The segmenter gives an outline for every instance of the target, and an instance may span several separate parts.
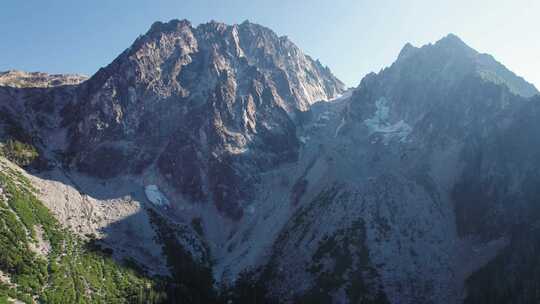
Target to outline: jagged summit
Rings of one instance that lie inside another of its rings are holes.
[[[456,35],[454,34],[448,34],[448,35],[439,40],[431,46],[437,49],[441,52],[445,52],[447,56],[452,56],[459,57],[457,56],[466,57],[473,57],[478,55],[478,52],[472,48]]]
[[[94,176],[111,177],[123,174],[156,171],[163,181],[162,187],[167,187],[193,201],[213,201],[221,212],[235,219],[242,218],[244,205],[252,194],[248,186],[257,173],[297,159],[299,143],[296,137],[296,116],[317,101],[328,100],[343,92],[345,86],[328,69],[306,55],[288,39],[280,39],[271,29],[251,23],[232,25],[211,21],[194,27],[187,20],[173,20],[166,23],[157,22],[127,50],[80,88],[78,102],[72,110],[76,114],[66,118],[70,127],[70,148],[76,156],[72,163],[80,170]],[[104,158],[112,160],[107,166],[98,165]]]
[[[406,43],[402,49],[401,50],[398,56],[398,61],[406,59],[406,58],[415,53],[418,49],[410,43]]]
[[[531,97],[539,93],[534,86],[512,72],[503,65],[497,61],[490,55],[480,53],[468,45],[460,38],[454,34],[449,34],[433,44],[430,43],[418,48],[408,43],[403,47],[396,61],[390,69],[385,70],[386,74],[392,71],[401,73],[406,70],[411,79],[420,78],[425,78],[426,81],[440,81],[445,82],[449,85],[467,76],[474,75],[481,78],[485,81],[504,85],[513,93],[525,97]]]
[[[217,60],[217,70],[231,70],[225,63],[234,57],[234,61],[247,60],[247,64],[257,69],[264,74],[276,73],[275,68],[281,70],[292,83],[291,92],[284,95],[295,95],[291,98],[283,95],[287,111],[297,110],[306,110],[310,104],[316,101],[330,99],[344,89],[344,84],[333,75],[329,69],[302,52],[296,45],[285,36],[279,37],[269,28],[250,22],[244,22],[240,24],[230,25],[215,21],[200,24],[194,28],[190,21],[174,19],[168,22],[155,22],[146,34],[141,36],[109,66],[99,71],[95,76],[98,87],[112,73],[118,73],[121,64],[124,68],[128,68],[126,64],[129,60],[131,66],[140,65],[139,72],[147,70],[146,82],[154,82],[155,86],[159,86],[161,76],[157,75],[157,70],[160,74],[169,73],[172,81],[172,86],[177,88],[182,85],[176,79],[181,71],[177,69],[168,70],[160,65],[177,61],[185,61],[179,67],[188,65],[187,60],[192,60],[193,53],[202,56],[210,56],[209,61]],[[229,57],[218,60],[215,55]],[[300,87],[300,83],[304,83],[308,86]],[[159,57],[163,62],[154,61]],[[306,72],[300,67],[307,66]],[[163,86],[171,87],[168,83]],[[136,72],[131,76],[137,76]]]
[[[181,29],[181,27],[186,26],[187,26],[191,27],[192,25],[190,21],[185,19],[180,20],[178,19],[173,19],[168,22],[157,21],[152,24],[148,32],[148,33],[152,32],[161,31],[169,31]]]
[[[452,45],[453,46],[465,48],[470,48],[460,37],[455,34],[451,33],[449,33],[444,37],[437,41],[435,44],[442,44],[448,46]]]
[[[460,38],[457,35],[450,33],[436,42],[432,44],[432,43],[427,44],[422,47],[416,47],[409,42],[405,44],[403,48],[402,48],[398,57],[399,58],[407,57],[409,55],[422,48],[438,48],[448,50],[452,49],[457,51],[458,50],[464,51],[469,55],[477,53],[470,47]]]

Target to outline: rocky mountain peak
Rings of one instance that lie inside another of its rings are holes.
[[[482,78],[485,81],[497,84],[503,84],[514,94],[526,97],[530,97],[539,93],[534,86],[512,72],[496,60],[490,55],[480,53],[469,46],[457,36],[453,34],[449,34],[435,43],[416,48],[409,43],[406,44],[401,51],[397,61],[385,72],[392,73],[399,71],[407,73],[407,77],[412,75],[411,79],[416,79],[420,81],[440,81],[449,85],[453,84],[468,76],[474,76]]]
[[[78,102],[74,104],[65,119],[70,128],[70,145],[75,164],[79,170],[100,177],[148,172],[161,177],[163,187],[192,201],[209,201],[215,203],[219,210],[236,219],[242,216],[243,202],[249,198],[251,191],[248,186],[258,173],[297,158],[299,144],[296,135],[296,116],[317,101],[332,99],[343,91],[343,83],[317,61],[306,55],[288,39],[279,37],[270,29],[251,23],[228,25],[214,21],[193,27],[187,20],[173,20],[166,23],[157,22],[127,50],[108,66],[102,69],[80,88]],[[96,165],[109,158],[109,165]]]
[[[180,20],[176,19],[174,19],[167,22],[165,22],[157,21],[152,24],[147,34],[165,32],[181,31],[185,28],[188,27],[188,28],[192,27],[192,25],[190,21],[184,19]]]
[[[480,112],[471,109],[483,108],[482,114],[497,113],[508,106],[509,100],[519,97],[529,98],[538,92],[534,87],[499,63],[492,56],[480,53],[468,46],[457,36],[451,34],[433,44],[428,44],[418,48],[408,44],[404,46],[396,62],[378,74],[367,75],[354,93],[348,112],[348,121],[353,125],[360,121],[362,126],[366,125],[373,130],[383,130],[406,134],[413,134],[417,124],[428,124],[432,128],[442,121],[446,123],[445,128],[456,129],[451,132],[447,129],[443,136],[458,136],[463,133],[463,129],[475,124]],[[436,115],[441,108],[446,109],[446,116],[455,115],[456,119],[451,122],[445,119],[435,122],[427,122],[431,116]],[[481,97],[488,93],[494,96],[488,100]],[[387,138],[398,138],[386,134]],[[454,95],[454,100],[448,97]],[[405,141],[404,137],[398,137]]]
[[[406,43],[402,49],[401,50],[398,56],[398,61],[401,60],[403,60],[414,53],[414,52],[418,50],[419,49],[415,47],[410,43]]]
[[[465,50],[472,53],[476,53],[476,51],[466,44],[461,38],[456,35],[452,33],[449,33],[449,34],[437,41],[435,44],[443,48],[447,48],[460,49]]]

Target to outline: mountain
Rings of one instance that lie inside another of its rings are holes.
[[[464,280],[491,260],[515,238],[514,234],[535,222],[535,185],[534,172],[538,165],[535,160],[537,155],[532,133],[535,129],[525,117],[534,114],[538,98],[526,98],[512,93],[508,86],[485,78],[479,72],[475,52],[454,36],[449,36],[436,43],[417,49],[407,45],[395,63],[380,73],[367,75],[346,101],[338,115],[327,115],[325,109],[316,120],[326,120],[326,126],[310,134],[313,142],[308,150],[323,147],[312,155],[316,159],[302,181],[307,197],[281,233],[271,261],[272,269],[289,269],[295,265],[318,265],[312,268],[297,269],[292,273],[279,274],[274,286],[289,278],[295,282],[308,282],[315,273],[315,285],[305,288],[317,299],[327,296],[322,302],[336,301],[342,291],[351,298],[357,288],[354,284],[362,285],[369,300],[396,303],[458,303],[464,299],[477,304],[488,292],[483,286]],[[343,257],[351,256],[349,244],[353,235],[359,236],[356,255],[344,266]],[[531,133],[516,137],[518,130]],[[356,277],[357,282],[339,278]],[[313,134],[328,134],[317,138]],[[286,292],[286,285],[281,287],[281,292]]]
[[[423,77],[436,72],[430,69],[434,67],[438,64],[440,68],[444,69],[444,77],[450,77],[441,81],[453,81],[452,77],[460,77],[467,73],[474,73],[478,75],[486,81],[507,86],[513,94],[525,97],[531,97],[540,93],[534,86],[515,74],[500,63],[495,60],[491,55],[479,53],[464,43],[460,38],[453,34],[449,34],[434,45],[427,45],[420,48],[416,48],[409,44],[404,47],[400,53],[398,61],[405,60],[415,60],[425,68],[424,75],[414,75],[418,77]],[[420,59],[412,59],[408,57],[422,58]]]
[[[0,179],[7,215],[14,212],[25,237],[14,256],[23,256],[36,265],[50,265],[38,274],[18,270],[10,260],[0,258],[2,292],[14,300],[34,297],[45,303],[56,303],[60,292],[69,300],[165,303],[501,303],[536,303],[540,270],[537,266],[538,246],[540,147],[536,133],[540,126],[540,96],[535,88],[488,55],[480,54],[454,35],[418,48],[407,43],[391,66],[366,76],[356,88],[348,90],[327,68],[300,51],[292,42],[259,25],[247,22],[235,26],[212,22],[194,27],[186,20],[156,23],[111,63],[84,82],[54,86],[32,85],[32,79],[25,87],[0,86],[1,168],[13,168]],[[89,269],[108,264],[106,274],[125,281],[111,280],[106,284],[96,283],[93,272],[78,269],[76,277],[55,265],[55,256],[67,254],[66,264],[83,258]],[[54,278],[61,277],[84,278],[71,285],[42,279],[30,284],[26,277]],[[73,242],[75,250],[58,245],[56,235]],[[66,291],[42,292],[49,285],[65,287]]]
[[[303,53],[285,37],[279,37],[267,28],[247,22],[231,26],[215,22],[192,27],[188,21],[173,20],[167,23],[156,23],[113,62],[80,85],[34,88],[0,87],[2,114],[2,139],[6,141],[5,156],[13,156],[37,175],[31,177],[39,198],[61,222],[87,241],[96,239],[117,261],[133,261],[149,275],[167,275],[172,277],[174,289],[167,290],[170,300],[185,296],[207,299],[212,295],[212,276],[205,271],[210,263],[209,250],[223,247],[228,237],[252,209],[246,202],[255,195],[254,182],[270,169],[296,161],[298,157],[299,142],[296,134],[301,115],[315,102],[330,99],[343,92],[343,84],[332,75],[330,70]],[[171,203],[163,209],[151,203]],[[33,161],[24,155],[40,154]]]
[[[73,163],[83,172],[103,178],[132,173],[145,175],[166,187],[192,201],[213,201],[219,211],[236,220],[242,217],[244,210],[242,205],[251,198],[250,187],[259,172],[268,170],[297,159],[299,146],[295,123],[296,115],[317,101],[330,99],[343,92],[343,84],[318,62],[305,55],[285,37],[279,37],[267,28],[247,22],[231,26],[213,22],[193,28],[189,22],[174,20],[165,24],[158,22],[110,65],[103,69],[82,85],[77,94],[77,102],[64,119],[69,128],[69,151],[74,157]]]
[[[76,302],[87,303],[91,302],[126,303],[136,295],[142,301],[164,298],[159,294],[151,291],[154,283],[149,279],[116,264],[107,253],[101,252],[99,245],[93,242],[85,242],[71,232],[65,230],[46,207],[40,202],[32,192],[31,183],[25,172],[2,157],[0,163],[0,220],[3,226],[0,238],[2,259],[0,274],[0,300],[4,303],[35,303],[39,299],[39,303],[72,303]]]

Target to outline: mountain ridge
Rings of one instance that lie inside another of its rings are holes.
[[[0,72],[0,86],[5,86],[23,88],[33,87],[37,88],[61,86],[66,85],[77,85],[89,78],[87,76],[79,74],[49,74],[41,72],[26,72],[18,70],[7,70],[9,71]]]
[[[532,97],[540,93],[535,86],[516,74],[509,70],[492,56],[488,54],[479,53],[468,45],[460,38],[454,34],[449,34],[433,44],[430,43],[418,48],[409,43],[404,46],[400,52],[397,61],[398,62],[405,57],[409,58],[420,52],[427,52],[436,50],[450,52],[459,57],[469,57],[468,65],[475,67],[476,73],[487,81],[504,84],[515,94],[520,95],[527,98]]]
[[[156,23],[106,67],[79,85],[38,89],[0,87],[0,138],[22,141],[37,148],[41,165],[28,167],[31,183],[39,190],[35,193],[63,224],[85,239],[90,235],[118,261],[126,259],[143,266],[147,273],[166,276],[168,302],[181,298],[212,301],[254,301],[345,303],[473,303],[489,298],[490,292],[482,283],[491,273],[513,273],[500,260],[518,260],[538,251],[521,245],[535,239],[533,229],[540,216],[536,207],[540,146],[535,136],[540,115],[537,96],[528,97],[533,88],[487,55],[477,53],[454,34],[419,48],[407,43],[391,66],[363,78],[358,87],[347,91],[329,69],[301,52],[295,44],[264,27],[247,22],[237,25],[210,22],[193,27],[187,19]],[[506,275],[489,279],[496,286],[510,286],[517,276]],[[535,297],[532,289],[523,284],[524,303]],[[224,299],[218,300],[211,285],[220,286]]]

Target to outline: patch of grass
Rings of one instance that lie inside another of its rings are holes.
[[[0,196],[0,270],[9,276],[13,285],[0,284],[0,303],[9,299],[16,299],[29,304],[37,302],[42,303],[116,303],[121,304],[126,303],[227,303],[232,298],[237,303],[264,303],[250,301],[256,298],[262,301],[264,293],[260,292],[261,285],[250,282],[247,277],[242,277],[226,296],[218,294],[215,288],[210,265],[197,262],[177,239],[182,232],[151,209],[148,212],[169,265],[172,277],[147,277],[143,268],[139,267],[134,260],[126,260],[123,266],[115,262],[108,251],[100,246],[90,235],[90,241],[84,241],[62,227],[50,212],[36,197],[30,182],[18,171],[3,165],[0,158],[0,184],[4,197]],[[31,244],[37,244],[36,225],[43,229],[43,239],[50,244],[51,249],[47,256],[37,255],[31,248]],[[202,223],[195,221],[191,225],[202,235]]]
[[[2,166],[0,173],[0,186],[3,190],[4,198],[0,200],[0,270],[9,276],[14,286],[0,285],[0,295],[20,300],[26,303],[33,303],[33,297],[41,303],[163,303],[165,296],[158,287],[156,282],[130,269],[118,265],[108,255],[96,250],[90,250],[87,244],[63,228],[59,224],[49,211],[35,196],[29,187],[30,182],[15,170]],[[36,242],[35,227],[39,225],[44,230],[43,238],[51,245],[51,250],[47,256],[38,255],[30,249],[30,245]]]

